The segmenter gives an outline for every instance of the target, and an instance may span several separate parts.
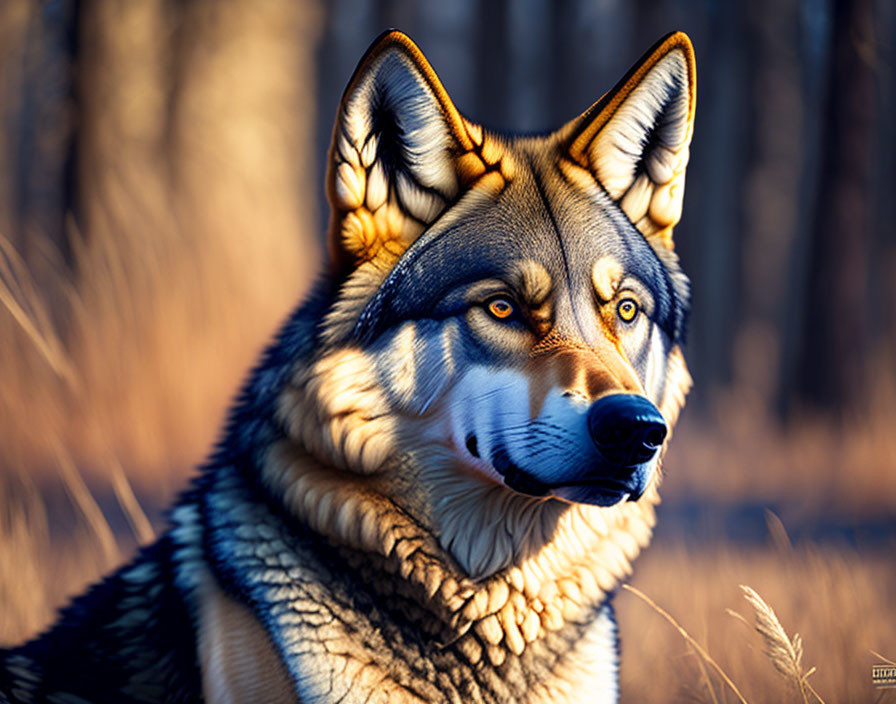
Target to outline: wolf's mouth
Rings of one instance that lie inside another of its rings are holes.
[[[492,464],[495,469],[503,478],[506,485],[518,492],[534,496],[545,496],[551,493],[552,486],[543,482],[513,463],[504,447],[499,447],[492,455]]]
[[[625,482],[602,474],[598,476],[594,475],[568,480],[549,483],[539,479],[512,462],[507,451],[502,447],[498,447],[492,455],[492,465],[501,476],[506,486],[518,492],[532,496],[539,497],[552,495],[575,502],[602,505],[611,505],[627,499],[631,501],[639,500],[644,488],[639,481]]]

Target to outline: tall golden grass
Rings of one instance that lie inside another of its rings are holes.
[[[0,232],[0,406],[4,441],[2,465],[27,465],[32,472],[56,465],[54,442],[64,447],[89,479],[116,461],[128,467],[135,485],[158,496],[169,496],[182,474],[208,450],[229,400],[262,344],[301,295],[319,267],[318,185],[314,173],[314,38],[321,24],[315,2],[193,2],[178,11],[176,27],[168,3],[88,3],[82,8],[81,47],[77,74],[82,101],[78,118],[76,176],[79,216],[67,220],[68,261],[61,254],[57,233],[42,232],[31,221],[12,222],[5,189],[0,189],[0,218],[12,231]],[[38,22],[40,6],[14,1],[0,17],[7,27]],[[2,83],[23,58],[11,44],[0,51]],[[0,179],[5,184],[18,177],[4,167]]]
[[[12,645],[34,635],[52,622],[55,610],[64,604],[68,597],[82,589],[116,564],[129,550],[119,549],[119,540],[115,541],[111,552],[101,537],[91,532],[85,519],[79,520],[76,529],[67,535],[51,534],[51,520],[39,489],[28,481],[5,476],[0,484],[0,499],[3,509],[0,515],[0,644]]]
[[[871,666],[882,658],[871,651],[888,652],[896,643],[896,620],[892,615],[892,596],[896,591],[896,571],[892,568],[891,549],[875,556],[836,546],[797,546],[784,550],[760,546],[710,545],[688,547],[658,540],[637,563],[631,585],[656,604],[647,604],[632,591],[622,591],[616,600],[622,647],[622,700],[649,704],[675,701],[764,703],[791,701],[862,703],[896,701],[896,690],[875,690],[871,678]],[[655,608],[660,607],[676,623],[671,626]]]

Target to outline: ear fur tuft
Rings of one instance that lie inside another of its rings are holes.
[[[392,30],[375,41],[357,68],[341,101],[332,139],[327,180],[328,196],[331,202],[330,249],[337,268],[373,260],[383,255],[396,259],[459,193],[457,158],[475,147],[466,122],[457,111],[429,63],[407,35]]]
[[[569,144],[569,154],[580,166],[587,168],[645,237],[659,240],[665,247],[672,248],[672,230],[680,218],[696,101],[696,72],[693,48],[686,34],[677,31],[658,42],[615,88],[576,120]]]

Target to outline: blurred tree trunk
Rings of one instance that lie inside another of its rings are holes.
[[[476,0],[452,0],[452,2],[441,2],[421,3],[418,8],[421,48],[433,65],[451,98],[460,111],[475,121],[479,119],[475,112],[476,91],[473,81],[478,72],[477,49],[478,37],[473,29],[479,8]]]
[[[693,282],[692,303],[699,316],[693,321],[688,350],[698,391],[695,398],[698,402],[707,400],[707,390],[730,383],[732,342],[737,329],[738,291],[742,278],[738,253],[743,244],[744,226],[741,198],[750,161],[749,136],[751,65],[748,55],[745,11],[740,3],[721,3],[715,9],[698,50],[698,107],[685,202],[686,212],[676,236],[678,249]]]
[[[874,42],[873,69],[875,74],[876,92],[874,109],[875,127],[872,185],[873,209],[870,231],[873,239],[871,249],[872,276],[875,283],[870,302],[871,336],[881,348],[878,353],[882,356],[882,363],[892,369],[896,355],[896,252],[896,228],[893,221],[893,195],[896,191],[896,131],[893,118],[896,113],[896,4],[891,0],[876,0],[874,10]]]
[[[414,25],[418,16],[418,12],[420,8],[418,4],[404,0],[378,0],[378,22],[380,26],[379,32],[394,28],[401,30]],[[349,15],[337,19],[351,23],[352,19]],[[369,37],[368,44],[372,41],[374,37]]]
[[[96,248],[104,270],[121,265],[127,234],[146,218],[153,220],[149,229],[157,234],[152,241],[140,241],[141,259],[136,271],[119,270],[123,287],[143,293],[143,279],[156,271],[175,236],[169,203],[168,141],[170,135],[169,86],[177,83],[171,40],[174,23],[166,0],[145,0],[138,3],[110,2],[106,0],[81,0],[77,24],[78,41],[76,94],[78,118],[74,180],[76,188],[74,205],[79,236],[87,247]],[[89,278],[95,273],[85,269],[79,275]]]
[[[506,62],[508,54],[507,31],[508,0],[491,0],[487,2],[480,1],[478,12],[471,31],[475,32],[477,44],[477,70],[475,74],[476,121],[494,129],[500,129],[508,124]]]
[[[20,250],[30,264],[37,264],[43,258],[30,250],[38,238],[28,236],[29,231],[42,233],[57,247],[65,263],[71,265],[71,251],[65,237],[65,214],[72,204],[71,175],[74,118],[72,87],[72,66],[76,48],[76,20],[79,4],[72,0],[58,0],[42,4],[38,11],[31,11],[26,34],[21,101],[21,120],[17,137],[18,145],[17,213],[23,239]]]
[[[818,199],[813,210],[805,214],[813,223],[814,246],[810,250],[810,264],[805,305],[796,315],[804,321],[801,351],[797,357],[802,360],[795,391],[800,400],[812,406],[837,412],[857,406],[865,392],[869,358],[869,241],[870,163],[873,134],[872,107],[874,100],[873,53],[871,0],[834,0],[830,85],[826,101]]]
[[[797,199],[801,173],[801,137],[805,116],[800,87],[798,36],[800,9],[798,0],[756,0],[746,9],[749,37],[745,50],[751,69],[750,98],[752,117],[745,125],[750,135],[749,159],[744,159],[745,171],[741,194],[744,234],[739,250],[739,276],[734,343],[731,348],[732,381],[743,396],[754,404],[756,413],[766,413],[773,407],[781,382],[779,317],[788,295],[787,262],[797,224],[801,216]]]
[[[85,419],[66,445],[99,465],[108,446],[126,464],[156,467],[194,456],[214,433],[219,418],[208,409],[220,409],[262,341],[300,297],[318,266],[318,232],[315,203],[320,181],[309,178],[315,119],[312,57],[317,42],[318,6],[314,0],[253,1],[81,0],[78,5],[75,96],[77,108],[74,208],[77,226],[69,232],[76,272],[66,291],[71,298],[67,311],[74,321],[66,342],[87,394],[76,397],[70,415]],[[141,378],[164,390],[150,400],[138,389]]]
[[[541,76],[542,94],[551,96],[549,101],[535,100],[542,105],[547,102],[551,109],[549,120],[541,125],[541,129],[558,127],[584,111],[612,88],[628,69],[633,58],[632,51],[635,19],[631,3],[620,0],[564,0],[552,3],[553,23],[537,22],[534,28],[536,33],[543,31],[542,25],[552,26],[550,46],[554,61],[542,60],[543,72],[550,74]]]
[[[507,84],[507,122],[503,127],[509,130],[528,131],[546,130],[550,125],[553,118],[548,101],[543,98],[548,93],[552,72],[552,58],[550,54],[550,44],[546,40],[544,28],[550,24],[551,7],[543,0],[523,0],[509,4],[507,21],[508,25],[507,54],[502,60],[507,68],[503,79]]]
[[[634,38],[635,44],[642,52],[646,50],[663,35],[678,27],[671,27],[668,18],[671,3],[667,0],[635,0],[634,4],[636,11],[635,34]]]
[[[799,215],[789,256],[787,304],[778,315],[781,344],[781,381],[778,386],[776,402],[778,415],[783,419],[789,416],[797,399],[796,389],[804,361],[801,357],[805,346],[806,327],[799,321],[809,299],[808,283],[812,264],[812,251],[815,240],[815,220],[811,215],[819,201],[823,158],[827,149],[825,128],[827,103],[831,71],[830,67],[832,42],[831,11],[829,0],[801,0],[800,57],[802,97],[805,114],[802,133],[802,174],[798,193]]]
[[[545,78],[543,95],[547,96],[551,114],[551,126],[555,127],[568,120],[584,109],[581,105],[576,105],[571,99],[576,87],[575,83],[582,75],[581,67],[575,65],[576,51],[576,39],[575,0],[554,0],[550,5],[550,12],[543,25],[549,28],[549,36],[546,43],[549,47],[549,60],[540,63],[539,69],[548,74]]]

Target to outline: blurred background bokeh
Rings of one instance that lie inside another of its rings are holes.
[[[591,105],[660,35],[683,28],[695,43],[698,67],[698,111],[677,248],[693,283],[693,314],[686,353],[696,384],[666,460],[664,495],[655,542],[636,565],[633,582],[666,608],[716,657],[750,702],[800,698],[761,655],[761,643],[726,608],[748,614],[737,584],[750,584],[774,606],[787,630],[801,632],[814,686],[827,702],[896,701],[896,691],[871,688],[872,649],[896,660],[896,240],[892,211],[896,190],[896,8],[892,0],[459,0],[414,3],[398,0],[0,0],[0,643],[14,643],[48,625],[56,607],[164,528],[164,507],[186,483],[213,443],[230,400],[256,356],[320,269],[327,213],[322,180],[330,126],[342,91],[365,47],[386,27],[401,27],[421,46],[462,112],[492,128],[516,131],[552,130]],[[623,645],[623,701],[735,701],[672,628],[631,594],[618,597]]]

